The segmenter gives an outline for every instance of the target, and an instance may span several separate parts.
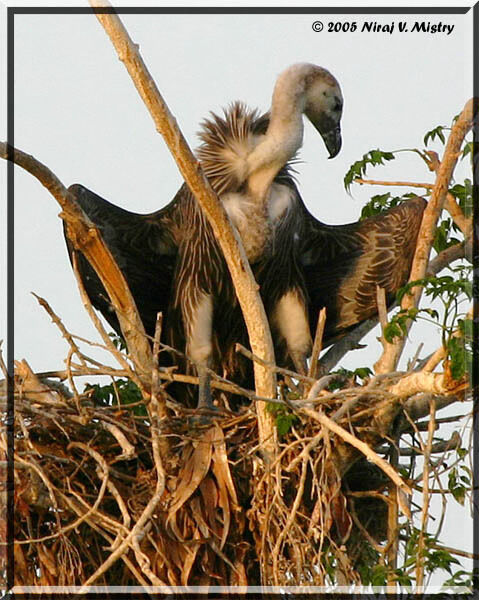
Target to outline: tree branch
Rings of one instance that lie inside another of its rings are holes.
[[[449,136],[441,163],[436,173],[436,181],[427,206],[424,213],[410,275],[409,282],[424,278],[426,273],[431,249],[435,234],[438,219],[443,207],[448,191],[450,181],[460,153],[461,146],[465,136],[472,127],[473,119],[473,98],[467,103],[453,126]],[[398,362],[405,344],[406,335],[387,345],[382,355],[375,365],[376,373],[383,373],[394,370]],[[410,293],[405,295],[400,307],[405,310],[418,306],[422,292],[422,287],[416,286]],[[412,326],[410,320],[407,325],[408,329]]]
[[[121,328],[129,349],[132,359],[139,370],[144,376],[150,371],[152,363],[151,351],[134,301],[123,275],[104,242],[98,230],[77,204],[75,200],[63,184],[53,172],[32,156],[27,154],[0,141],[0,156],[20,166],[40,181],[43,186],[53,195],[62,208],[61,216],[66,224],[68,237],[76,248],[82,252],[95,270],[103,284],[117,313]]]
[[[319,361],[320,369],[322,373],[327,373],[350,351],[360,348],[359,341],[373,329],[378,324],[378,317],[374,316],[355,327],[341,338],[333,345],[328,350]]]
[[[430,262],[427,269],[426,276],[434,276],[454,261],[465,258],[466,250],[466,240],[458,244],[455,244],[443,250],[433,259]]]
[[[91,7],[100,9],[94,12],[109,37],[153,119],[157,129],[161,133],[171,152],[185,181],[207,217],[225,257],[245,320],[253,353],[260,357],[269,365],[275,362],[272,340],[268,322],[262,301],[248,261],[240,240],[236,237],[225,211],[205,176],[198,161],[194,156],[180,130],[176,121],[169,110],[139,53],[137,45],[133,43],[117,14],[109,11],[103,13],[100,8],[112,6],[105,0],[90,0]],[[276,384],[274,371],[255,361],[254,366],[256,389],[257,396],[274,398],[276,392]],[[275,452],[275,431],[272,420],[265,407],[261,405],[258,409],[258,422],[261,442],[265,444],[267,452]]]

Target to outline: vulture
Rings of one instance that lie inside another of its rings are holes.
[[[328,310],[324,339],[325,345],[376,312],[376,285],[383,287],[389,300],[407,279],[424,207],[423,199],[412,200],[377,216],[352,224],[336,226],[325,225],[310,214],[300,196],[294,181],[292,165],[303,140],[303,114],[321,135],[331,158],[339,152],[341,144],[340,121],[342,110],[342,93],[336,80],[325,68],[301,62],[286,69],[276,80],[270,112],[262,115],[238,102],[230,106],[222,117],[215,115],[203,122],[197,155],[205,172],[239,234],[259,285],[272,330],[279,364],[305,371],[319,311],[323,306]],[[144,215],[127,211],[110,203],[80,184],[69,187],[79,205],[100,230],[105,241],[126,278],[148,335],[153,336],[157,312],[163,312],[165,342],[181,351],[195,364],[200,380],[198,407],[213,407],[207,371],[210,367],[240,382],[245,380],[245,366],[235,352],[235,343],[247,341],[246,329],[224,258],[207,220],[187,186],[183,185],[169,204],[156,212]],[[121,335],[120,327],[100,280],[85,258],[66,240],[70,255],[77,253],[80,275],[93,306],[101,312],[115,331]]]

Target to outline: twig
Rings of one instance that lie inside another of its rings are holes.
[[[308,466],[307,460],[303,458],[302,463],[301,474],[295,498],[287,519],[277,539],[272,552],[273,564],[273,572],[276,577],[278,562],[278,555],[283,541],[293,525],[303,496],[307,472],[308,472],[307,466]],[[275,580],[274,584],[279,586],[279,581]]]
[[[321,353],[323,336],[326,320],[326,307],[324,307],[320,310],[319,314],[316,330],[313,346],[311,357],[311,361],[309,369],[308,376],[313,379],[317,379],[318,369],[318,361],[320,353]]]
[[[128,549],[132,542],[133,538],[141,534],[146,524],[149,520],[154,512],[164,490],[164,479],[158,477],[156,488],[152,497],[133,528],[129,532],[118,547],[110,554],[108,558],[88,579],[81,588],[80,593],[87,591],[87,588],[112,566]],[[166,586],[166,583],[157,578],[154,585],[161,585]]]
[[[430,417],[428,427],[428,438],[425,446],[419,437],[421,448],[424,456],[423,475],[422,479],[423,483],[423,500],[421,524],[418,539],[417,559],[416,566],[416,585],[422,588],[424,577],[424,561],[425,535],[427,531],[427,526],[429,515],[430,496],[429,491],[429,478],[430,458],[433,442],[435,427],[435,407],[434,402],[430,401]]]
[[[118,361],[128,374],[129,378],[132,379],[141,390],[144,390],[144,385],[142,381],[138,376],[131,368],[124,356],[115,346],[103,326],[100,320],[94,311],[89,298],[84,287],[78,268],[78,264],[76,256],[74,254],[72,262],[73,269],[77,282],[81,298],[85,308],[93,323],[100,335],[107,349]],[[151,352],[148,347],[148,352],[150,356],[150,364],[151,362]]]
[[[434,276],[454,261],[462,259],[466,257],[466,241],[456,244],[455,244],[441,251],[435,258],[430,261],[426,274],[426,276]]]
[[[109,543],[110,547],[115,544],[115,540],[111,538],[102,528],[98,526],[94,519],[90,515],[85,521],[93,530],[97,532]],[[123,555],[122,559],[128,567],[134,576],[136,581],[142,585],[148,586],[148,582],[143,577],[141,573],[133,564],[127,556]],[[78,515],[82,517],[84,513],[82,513],[80,508],[74,503],[73,499],[69,498],[60,492],[60,494],[67,505]],[[119,529],[115,526],[112,533],[118,534]]]
[[[392,467],[366,444],[341,427],[325,415],[321,413],[303,407],[302,412],[311,418],[317,421],[346,441],[349,444],[356,448],[372,462],[382,469],[389,478],[395,483],[397,487],[409,494],[413,493],[408,485],[404,482]]]
[[[443,454],[454,449],[460,448],[462,442],[460,434],[456,431],[454,431],[449,440],[442,440],[433,444],[430,449],[429,454]],[[424,452],[421,448],[415,447],[408,447],[406,448],[400,448],[399,453],[398,451],[399,456],[423,456]],[[389,451],[389,447],[385,447],[377,448],[377,452],[381,454]],[[436,425],[440,421],[445,421],[440,419],[435,421]],[[448,418],[445,422],[451,422]],[[429,421],[427,425],[429,429]]]
[[[32,292],[32,294],[38,302],[45,310],[51,318],[53,323],[59,328],[61,333],[63,337],[68,343],[71,347],[74,352],[79,358],[80,361],[83,366],[87,366],[86,365],[81,352],[74,340],[72,336],[68,331],[61,320],[56,314],[53,310],[48,302],[43,298]]]
[[[120,430],[117,426],[111,423],[106,422],[102,421],[101,426],[106,430],[116,439],[122,450],[121,455],[117,457],[117,460],[122,460],[126,459],[131,458],[135,455],[135,448],[128,440],[124,434]]]
[[[154,365],[152,372],[151,398],[148,404],[148,410],[152,425],[151,431],[152,441],[152,448],[157,475],[157,479],[162,479],[164,484],[165,475],[163,466],[163,462],[168,458],[169,450],[168,439],[161,435],[161,424],[166,420],[167,416],[166,401],[159,385],[159,378],[158,359],[161,333],[162,329],[162,314],[158,312],[155,328],[155,332],[153,349]]]
[[[309,383],[314,383],[315,379],[312,378],[281,367],[279,367],[273,364],[268,364],[263,360],[250,351],[241,344],[236,342],[235,346],[235,350],[243,355],[247,358],[254,362],[258,362],[260,364],[269,368],[278,373],[300,380],[305,381]]]

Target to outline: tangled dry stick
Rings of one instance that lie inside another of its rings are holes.
[[[267,581],[279,585],[298,583],[323,585],[328,581],[329,561],[333,561],[349,582],[358,581],[352,553],[343,551],[359,533],[375,538],[356,506],[346,499],[345,470],[359,458],[355,445],[372,457],[373,449],[384,442],[382,433],[402,410],[401,395],[392,393],[402,374],[380,376],[362,385],[352,384],[333,393],[318,385],[306,408],[298,401],[295,425],[279,444],[279,452],[269,474],[263,474],[252,487],[257,461],[258,435],[255,414],[248,406],[205,429],[188,428],[181,407],[168,404],[169,419],[162,419],[150,396],[132,404],[102,402],[90,388],[75,396],[38,378],[24,361],[17,363],[15,382],[15,424],[18,432],[14,457],[16,485],[15,547],[18,585],[87,585],[91,584],[160,585],[212,584],[243,585]],[[372,489],[367,497],[380,498],[384,505],[391,500]],[[156,394],[167,393],[158,379]],[[70,371],[72,379],[84,374]],[[376,430],[368,425],[381,422]],[[63,565],[60,557],[69,557]],[[167,441],[167,451],[160,447]]]

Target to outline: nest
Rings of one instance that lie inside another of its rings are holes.
[[[353,477],[343,479],[344,463],[355,464],[360,454],[354,453],[316,419],[287,412],[283,403],[271,407],[278,423],[289,417],[291,427],[279,438],[277,458],[269,466],[260,452],[254,405],[240,408],[236,414],[226,411],[218,418],[199,424],[191,421],[189,411],[169,402],[168,418],[162,419],[137,389],[138,401],[125,404],[103,400],[97,387],[89,387],[81,395],[60,384],[36,376],[25,361],[16,364],[15,391],[15,520],[15,585],[80,586],[84,585],[161,586],[196,585],[325,585],[334,581],[339,569],[350,582],[361,582],[354,563],[362,553],[365,535],[384,540],[387,512],[383,501],[374,499],[374,531],[369,535],[371,508],[360,499],[354,503],[349,495],[356,486]],[[353,385],[335,393],[324,391],[320,407],[305,409],[314,414],[327,414],[358,429],[385,403],[383,393],[365,395],[364,387]],[[121,401],[121,388],[131,384],[118,379],[113,387]],[[375,474],[373,489],[385,489],[384,478]]]

